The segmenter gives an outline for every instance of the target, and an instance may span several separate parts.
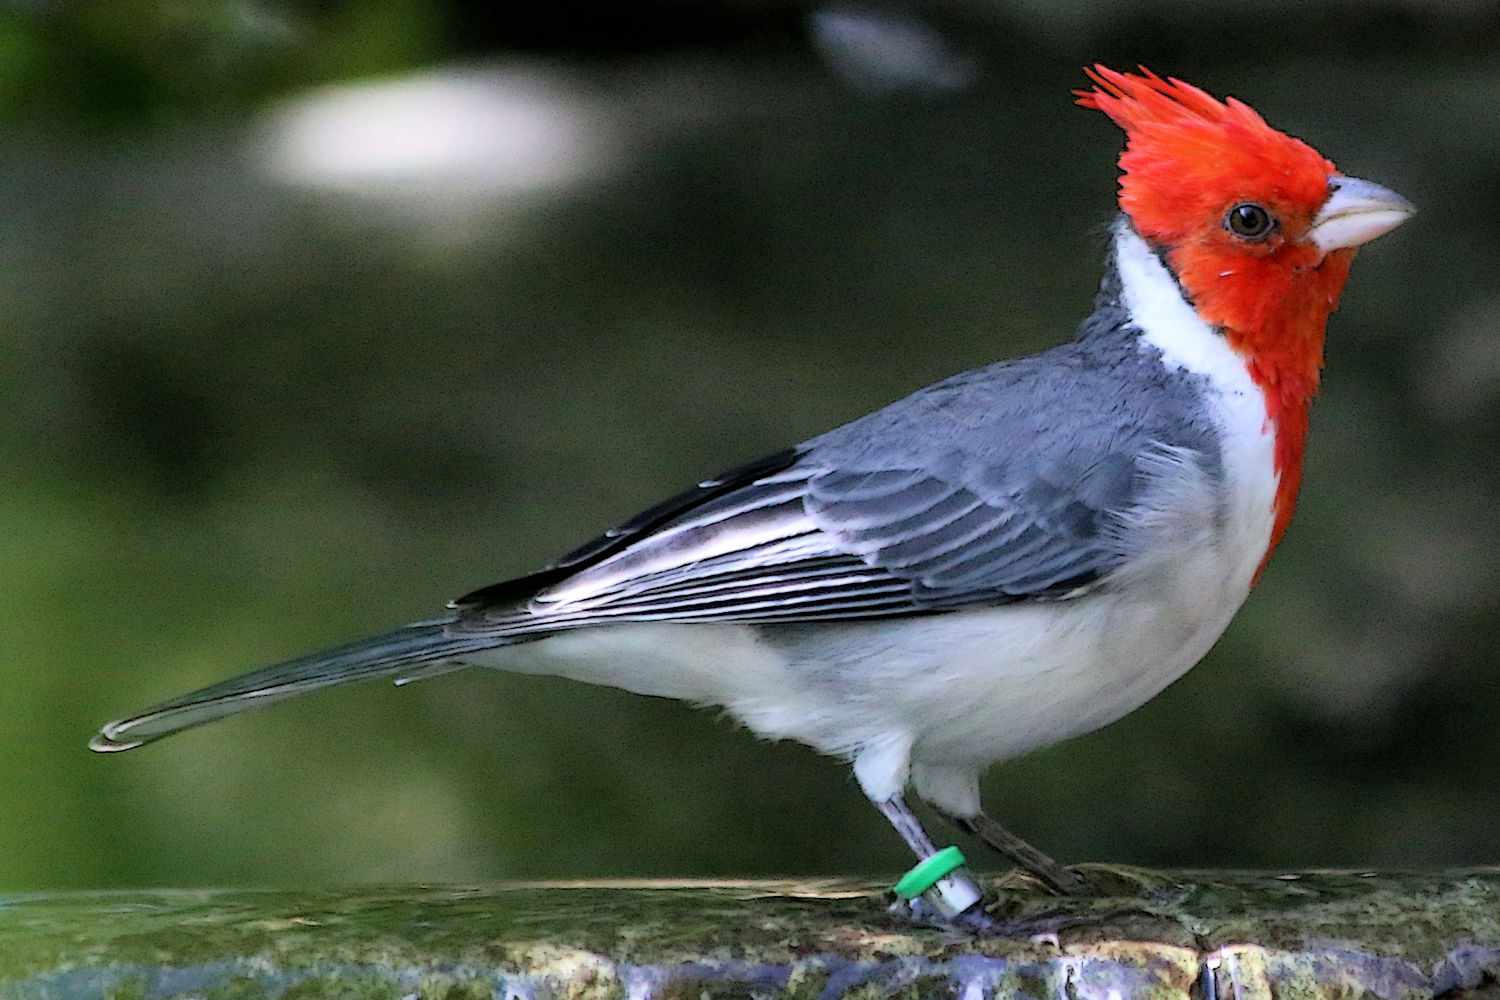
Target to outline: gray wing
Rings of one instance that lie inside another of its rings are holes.
[[[1154,443],[1147,433],[1121,433],[1118,413],[1092,421],[1061,409],[1057,394],[1011,366],[993,367],[948,381],[778,457],[707,482],[602,537],[540,575],[458,599],[456,629],[523,635],[604,623],[632,621],[780,623],[928,614],[957,607],[1076,595],[1125,558],[1110,526],[1114,516],[1133,507],[1144,484],[1139,461]],[[993,417],[992,396],[1029,415],[1007,434],[994,435]],[[1099,400],[1096,394],[1069,404],[1087,414]]]
[[[1109,507],[1083,500],[1083,483],[1023,482],[988,497],[959,481],[936,476],[926,469],[897,469],[825,473],[810,481],[805,504],[817,523],[844,550],[908,583],[912,602],[927,609],[1040,597],[1054,597],[1077,591],[1117,563],[1119,554],[1104,526]],[[1111,487],[1128,489],[1134,472],[1115,456],[1107,456],[1102,464]]]

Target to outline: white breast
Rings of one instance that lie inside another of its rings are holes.
[[[1231,348],[1226,338],[1204,322],[1184,299],[1175,279],[1141,237],[1122,221],[1116,229],[1116,259],[1123,287],[1123,303],[1142,332],[1142,348],[1159,350],[1164,364],[1205,378],[1211,412],[1218,418],[1224,475],[1222,525],[1217,541],[1221,570],[1232,591],[1244,590],[1234,607],[1238,609],[1269,546],[1274,520],[1275,496],[1279,478],[1275,470],[1275,428],[1267,413],[1264,396],[1253,380],[1243,358]]]
[[[1136,555],[1102,591],[1072,602],[1004,607],[963,616],[949,626],[934,618],[932,629],[950,628],[953,644],[964,645],[963,630],[973,630],[972,660],[959,683],[983,694],[961,718],[934,719],[931,733],[918,738],[913,758],[935,760],[973,752],[980,763],[1008,757],[1103,726],[1140,706],[1197,663],[1217,641],[1246,598],[1272,535],[1277,477],[1274,466],[1274,433],[1261,392],[1226,339],[1196,315],[1158,256],[1123,222],[1116,231],[1116,256],[1125,306],[1142,333],[1140,349],[1160,352],[1162,364],[1202,376],[1221,442],[1222,477],[1216,480],[1187,455],[1164,447],[1156,458],[1157,487],[1126,529]]]
[[[1100,728],[1140,706],[1197,663],[1216,642],[1244,601],[1270,540],[1275,513],[1274,433],[1261,394],[1238,355],[1185,302],[1173,277],[1135,232],[1123,226],[1115,236],[1124,303],[1142,332],[1141,349],[1159,352],[1163,364],[1202,376],[1221,439],[1222,475],[1217,478],[1186,453],[1164,447],[1154,459],[1156,486],[1124,530],[1136,555],[1101,589],[1075,601],[1026,603],[920,619],[822,630],[805,654],[826,684],[826,699],[808,697],[805,719],[818,720],[820,732],[795,736],[824,747],[854,738],[878,748],[902,732],[910,739],[910,759],[921,769],[965,775],[993,762]],[[900,759],[900,753],[866,755],[866,759]]]

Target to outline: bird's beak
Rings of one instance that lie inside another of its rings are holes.
[[[1330,180],[1330,194],[1315,217],[1306,238],[1326,254],[1332,250],[1357,247],[1394,229],[1416,212],[1415,206],[1399,194],[1371,182],[1335,174]]]

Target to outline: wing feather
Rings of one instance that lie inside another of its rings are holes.
[[[1045,516],[1016,498],[985,499],[969,488],[916,468],[846,473],[804,462],[711,495],[648,529],[610,535],[630,541],[598,550],[593,560],[518,602],[464,606],[455,628],[521,636],[612,622],[644,621],[776,623],[926,614],[968,605],[1073,595],[1099,572],[1099,547],[1051,526]]]
[[[778,455],[705,481],[577,549],[539,574],[478,592],[456,603],[457,628],[527,634],[627,620],[785,622],[925,614],[984,604],[1073,598],[1101,584],[1129,557],[1114,526],[1139,512],[1152,484],[1151,457],[1164,449],[1189,457],[1206,476],[1216,475],[1220,451],[1216,428],[1203,411],[1196,381],[1174,376],[1128,332],[1129,317],[1117,304],[1117,285],[1105,280],[1098,310],[1074,341],[1036,356],[962,373]]]

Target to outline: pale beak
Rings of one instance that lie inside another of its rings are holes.
[[[1306,237],[1325,253],[1338,249],[1357,247],[1394,229],[1416,212],[1415,207],[1402,196],[1384,187],[1356,178],[1334,175],[1329,182],[1330,194],[1315,217]]]

